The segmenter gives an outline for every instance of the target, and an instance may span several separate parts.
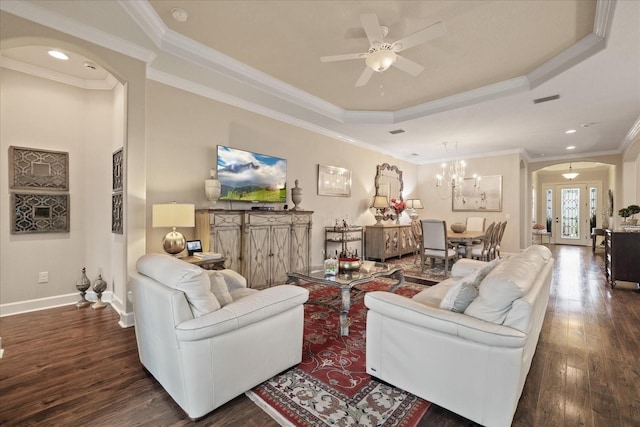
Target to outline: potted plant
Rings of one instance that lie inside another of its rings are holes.
[[[629,205],[628,207],[620,209],[618,213],[623,219],[624,217],[624,223],[629,224],[635,225],[637,223],[637,219],[633,218],[635,214],[640,213],[640,206],[636,205]],[[631,220],[627,218],[632,217]]]
[[[627,219],[627,222],[633,225],[637,225],[637,220],[634,215],[640,213],[640,206],[633,204],[631,205],[630,205],[626,208],[631,217],[631,219]]]

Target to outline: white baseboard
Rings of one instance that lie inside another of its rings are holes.
[[[63,306],[76,304],[79,299],[79,293],[67,294],[17,302],[4,304],[0,304],[0,317],[15,315]],[[129,327],[134,325],[133,317],[133,313],[126,313],[124,310],[124,305],[110,290],[102,294],[102,301],[109,303],[120,316],[120,321],[118,322],[121,327]],[[97,301],[96,295],[93,291],[88,291],[85,298],[89,301]]]

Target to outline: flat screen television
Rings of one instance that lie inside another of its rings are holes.
[[[217,167],[218,179],[221,185],[221,193],[220,200],[282,203],[286,203],[286,159],[270,156],[233,148],[227,146],[217,145]]]

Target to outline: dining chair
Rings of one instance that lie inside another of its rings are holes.
[[[498,222],[495,226],[490,237],[489,242],[489,248],[487,252],[487,260],[490,261],[496,258],[497,254],[497,248],[499,241],[500,232],[502,228],[502,222]]]
[[[469,231],[485,231],[486,219],[487,218],[481,217],[468,217],[466,220],[466,230]]]
[[[422,272],[424,272],[427,257],[431,260],[432,267],[435,259],[443,259],[445,266],[445,275],[449,274],[448,269],[449,259],[456,260],[458,256],[457,245],[450,245],[447,238],[447,228],[446,221],[442,220],[429,219],[425,220],[421,220],[422,247],[421,248],[421,266]]]
[[[422,229],[420,220],[415,219],[411,221],[411,230],[415,244],[414,257],[414,266],[418,259],[418,255],[420,254],[422,245]]]
[[[487,227],[484,239],[479,243],[473,244],[471,248],[471,254],[472,258],[480,260],[487,261],[489,257],[489,252],[491,243],[496,226],[495,222],[493,222]]]
[[[507,221],[504,221],[501,226],[499,233],[496,249],[495,248],[496,255],[499,259],[501,256],[500,251],[501,247],[501,243],[504,233],[507,223]]]

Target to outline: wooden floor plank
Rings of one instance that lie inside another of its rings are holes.
[[[196,423],[190,420],[139,362],[133,328],[123,329],[118,326],[118,316],[110,307],[103,310],[81,309],[69,306],[0,318],[0,334],[5,352],[0,362],[0,425],[13,426],[33,425],[96,426],[277,426],[276,422],[245,396],[239,396]],[[549,245],[556,259],[552,289],[537,349],[513,422],[513,426],[640,426],[640,294],[629,290],[612,289],[606,284],[603,273],[601,251],[593,255],[590,248]],[[433,404],[420,422],[420,426],[452,427],[473,425],[474,423]]]

